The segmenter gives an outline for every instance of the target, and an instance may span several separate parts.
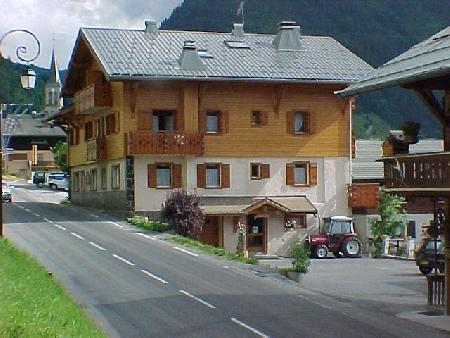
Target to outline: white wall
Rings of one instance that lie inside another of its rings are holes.
[[[153,189],[147,188],[147,164],[159,162],[170,162],[183,164],[183,186],[191,190],[195,189],[199,195],[208,196],[247,196],[304,195],[313,203],[319,211],[320,217],[339,215],[350,215],[350,210],[347,205],[347,189],[346,185],[350,183],[349,168],[349,159],[344,157],[322,158],[301,157],[279,158],[263,158],[259,157],[251,158],[221,158],[209,157],[153,156],[135,156],[135,177],[136,211],[159,211],[169,189]],[[230,164],[230,188],[224,189],[197,189],[197,164],[207,162],[221,162]],[[285,164],[293,161],[309,161],[318,163],[318,184],[310,187],[294,187],[285,185]],[[270,164],[270,178],[261,180],[250,180],[250,166],[253,162]]]

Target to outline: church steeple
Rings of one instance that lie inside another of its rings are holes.
[[[55,49],[53,47],[52,53],[52,57],[50,67],[48,83],[56,83],[61,84],[59,72],[59,70],[56,59],[55,53]]]
[[[55,54],[55,48],[53,48],[49,72],[49,77],[45,85],[45,109],[44,114],[47,116],[51,115],[57,112],[62,106],[62,100],[60,96],[62,86]]]

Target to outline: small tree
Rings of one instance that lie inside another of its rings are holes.
[[[186,237],[196,238],[197,234],[201,231],[204,220],[204,215],[200,207],[200,198],[194,193],[189,193],[184,190],[180,189],[169,192],[165,202],[162,206],[161,213],[163,218],[167,219],[175,229],[176,233]]]
[[[400,234],[402,230],[407,225],[407,218],[405,213],[402,209],[402,205],[406,202],[403,197],[387,193],[384,189],[380,189],[379,199],[380,203],[377,209],[380,219],[371,222],[370,227],[372,235],[371,243],[376,247],[375,256],[379,256],[381,253],[381,247],[383,239],[383,236],[388,236],[393,237]]]
[[[55,146],[51,148],[54,157],[54,161],[59,168],[64,171],[67,171],[68,168],[67,163],[67,143],[62,141],[58,141],[55,145]]]
[[[308,272],[308,269],[310,265],[310,252],[304,246],[299,243],[294,243],[296,244],[293,244],[290,250],[290,255],[292,258],[292,270],[296,272],[304,273]]]

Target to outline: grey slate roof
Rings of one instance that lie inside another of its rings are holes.
[[[372,72],[364,79],[337,93],[343,95],[352,95],[373,90],[392,87],[434,77],[450,74],[450,26],[414,46],[402,54],[389,61]]]
[[[43,124],[39,118],[32,118],[32,114],[25,114],[18,116],[8,115],[2,122],[2,131],[3,135],[10,135],[15,137],[22,136],[30,136],[53,137],[61,137],[61,139],[65,139],[66,135],[60,128],[56,127],[51,128],[47,125]]]
[[[353,179],[375,179],[379,180],[384,179],[383,162],[377,162],[375,161],[383,157],[382,150],[382,145],[383,141],[377,140],[356,140],[356,150],[355,157],[352,161],[352,175]],[[424,139],[413,145],[410,145],[410,153],[420,153],[439,152],[443,151],[443,141],[435,139]]]
[[[97,58],[109,79],[128,78],[221,79],[308,82],[350,83],[361,79],[373,68],[335,40],[329,37],[302,36],[303,49],[299,51],[277,51],[272,44],[275,35],[250,34],[246,33],[243,39],[236,38],[230,33],[182,31],[169,31],[161,30],[156,34],[138,30],[81,28],[78,40],[84,39]],[[201,59],[207,67],[203,70],[188,70],[180,68],[178,61],[185,40],[194,40],[199,50],[205,49],[211,57]],[[244,41],[251,47],[238,49],[227,47],[225,40]]]

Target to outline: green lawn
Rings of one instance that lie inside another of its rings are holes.
[[[105,337],[104,333],[99,329],[69,297],[58,283],[40,266],[31,257],[15,248],[4,239],[0,239],[0,337]]]

